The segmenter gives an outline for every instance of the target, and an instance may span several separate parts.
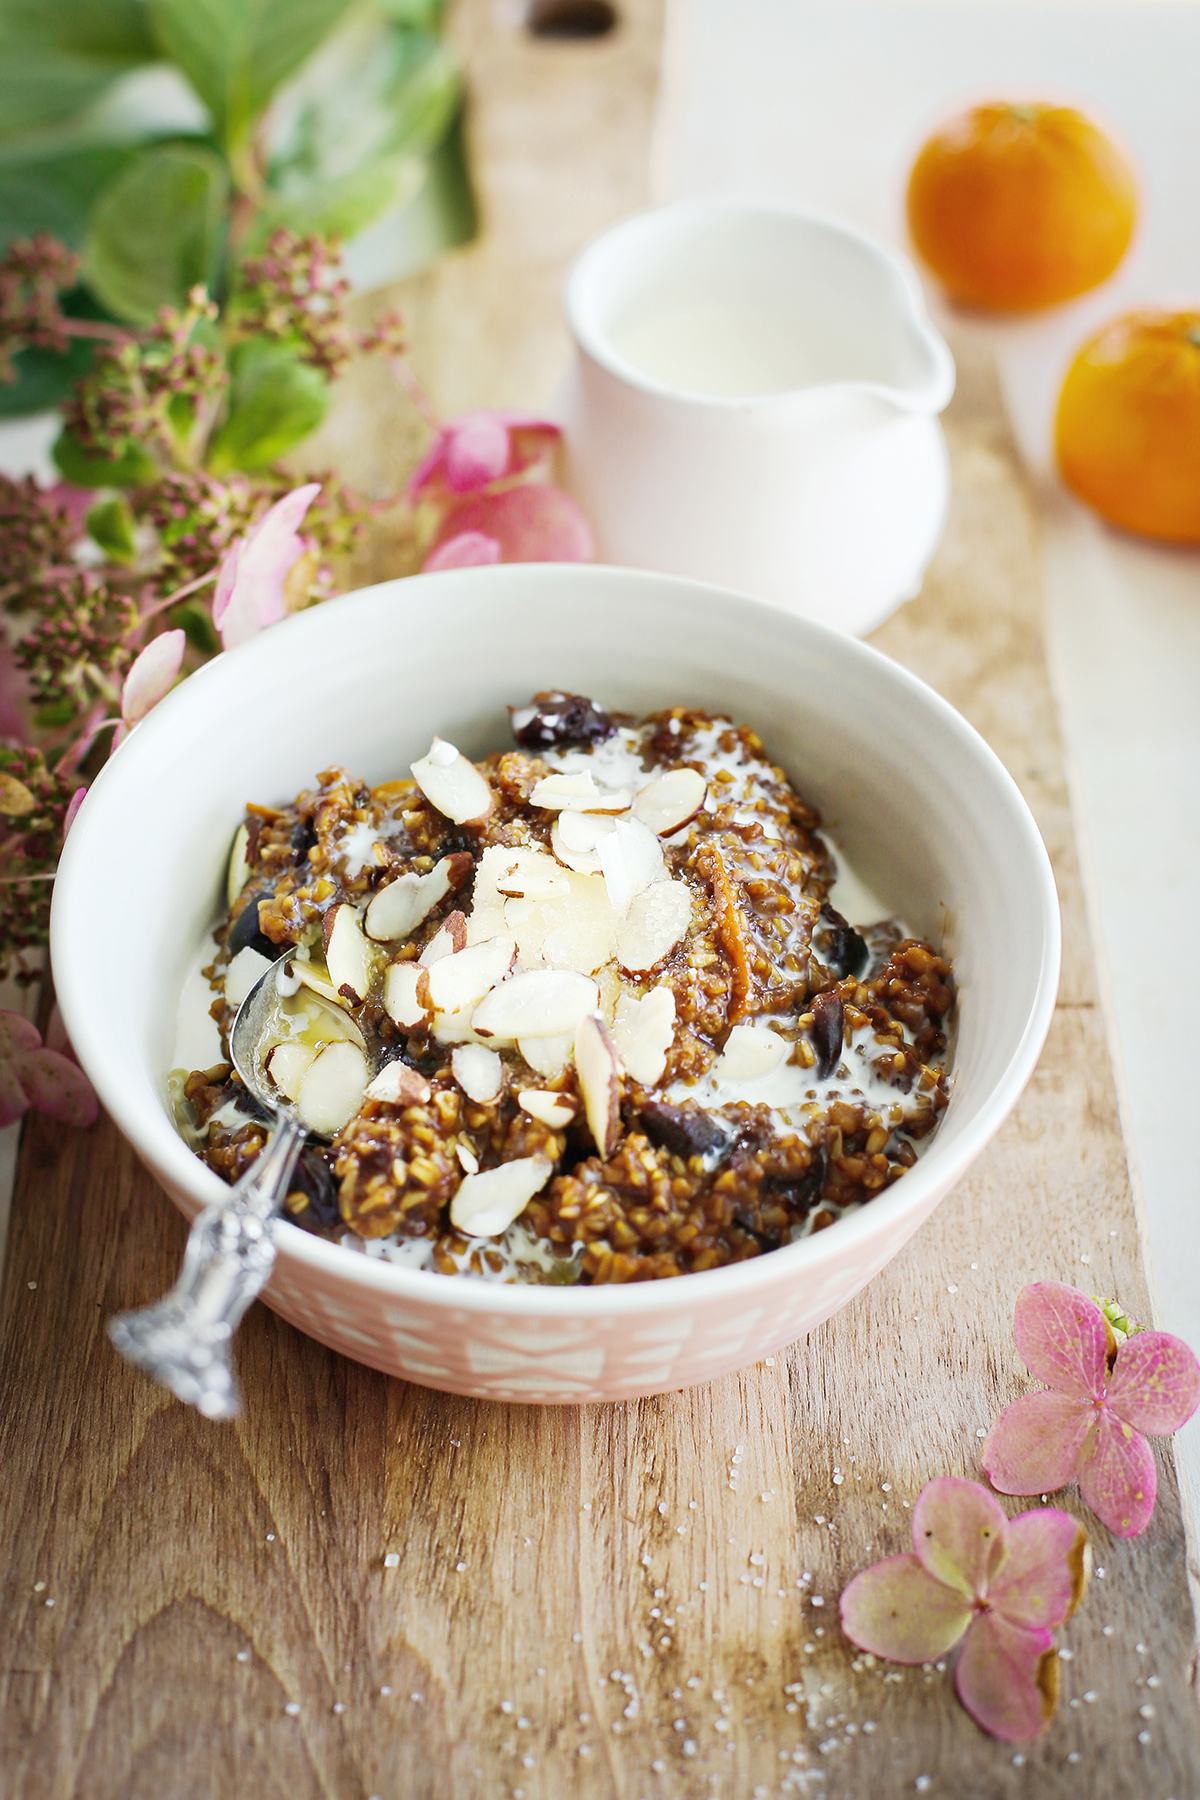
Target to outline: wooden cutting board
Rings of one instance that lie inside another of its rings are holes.
[[[184,1225],[108,1124],[74,1135],[32,1118],[25,1131],[4,1282],[0,1391],[0,1790],[3,1800],[221,1800],[513,1795],[514,1800],[804,1795],[1130,1796],[1191,1800],[1200,1790],[1193,1637],[1178,1489],[1169,1445],[1161,1446],[1159,1510],[1144,1537],[1120,1545],[1090,1519],[1098,1579],[1063,1637],[1063,1698],[1053,1726],[1022,1754],[984,1737],[953,1700],[948,1672],[867,1668],[839,1635],[835,1599],[850,1574],[908,1545],[911,1502],[933,1473],[978,1474],[978,1438],[1002,1405],[1028,1386],[1011,1343],[1011,1305],[1024,1281],[1053,1276],[1120,1297],[1143,1318],[1151,1307],[1097,994],[1043,648],[1031,509],[989,368],[964,355],[947,427],[954,469],[953,516],[925,589],[875,640],[945,694],[986,736],[1020,782],[1051,849],[1063,904],[1066,955],[1058,1012],[1038,1073],[1006,1128],[922,1233],[852,1305],[789,1352],[710,1386],[624,1406],[558,1410],[484,1405],[401,1384],[332,1355],[258,1307],[245,1323],[239,1352],[248,1408],[236,1427],[206,1424],[120,1364],[101,1333],[107,1315],[159,1293],[178,1267]],[[454,21],[472,76],[471,132],[487,227],[481,242],[403,288],[423,373],[443,408],[540,400],[565,354],[556,296],[565,260],[588,233],[643,201],[661,22],[656,0],[626,5],[621,31],[594,43],[535,44],[519,30],[518,8],[465,0]],[[370,491],[393,484],[417,442],[411,422],[360,376],[322,448]],[[386,574],[403,552],[384,532],[371,554]]]

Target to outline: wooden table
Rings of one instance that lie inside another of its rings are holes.
[[[939,687],[986,735],[1021,783],[1050,847],[1062,895],[1066,950],[1059,1009],[1038,1073],[1002,1134],[921,1234],[851,1306],[789,1352],[707,1387],[623,1406],[552,1410],[479,1404],[400,1384],[331,1354],[256,1307],[241,1335],[246,1414],[234,1428],[205,1424],[118,1363],[101,1333],[106,1315],[158,1293],[177,1268],[184,1226],[109,1126],[74,1135],[33,1118],[25,1131],[4,1281],[0,1392],[0,1793],[4,1800],[440,1797],[827,1795],[1146,1796],[1190,1800],[1200,1793],[1200,1741],[1189,1668],[1195,1635],[1171,1446],[1161,1445],[1159,1510],[1143,1537],[1121,1545],[1088,1519],[1101,1575],[1064,1635],[1063,1703],[1051,1729],[1022,1755],[984,1737],[953,1700],[948,1673],[865,1667],[837,1630],[836,1594],[867,1560],[907,1547],[911,1501],[934,1472],[978,1474],[978,1434],[1026,1383],[1010,1339],[1011,1305],[1023,1281],[1053,1276],[1120,1297],[1145,1318],[1150,1304],[1095,985],[1042,642],[1031,514],[990,369],[966,355],[947,424],[955,473],[952,521],[923,593],[876,635],[880,646]],[[539,400],[562,361],[555,300],[565,258],[590,231],[643,200],[660,22],[653,0],[626,6],[623,30],[595,43],[532,44],[491,0],[465,0],[454,19],[473,76],[472,134],[488,229],[480,243],[405,287],[424,373],[442,406]],[[352,382],[331,445],[353,446],[356,479],[382,487],[416,442],[409,425]]]

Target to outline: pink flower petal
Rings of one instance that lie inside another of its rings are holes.
[[[1105,1320],[1095,1302],[1078,1290],[1062,1282],[1044,1281],[1027,1286],[1019,1295],[1014,1315],[1014,1338],[1017,1349],[1033,1377],[1050,1387],[1084,1400],[1101,1397],[1107,1376]]]
[[[28,1110],[29,1099],[11,1064],[6,1060],[0,1060],[0,1129],[14,1123]]]
[[[78,1061],[66,1031],[60,1008],[56,1000],[52,1008],[44,1041],[47,1048],[55,1051],[74,1062]]]
[[[28,734],[25,718],[26,703],[28,696],[28,682],[26,673],[16,665],[14,649],[6,645],[0,645],[0,738],[25,742]]]
[[[121,705],[123,719],[129,725],[136,725],[169,692],[179,673],[187,643],[186,633],[180,628],[162,633],[145,646],[130,668],[122,688]]]
[[[922,1565],[932,1576],[969,1598],[986,1595],[993,1576],[1004,1557],[1005,1514],[996,1499],[977,1483],[954,1477],[938,1477],[926,1484],[914,1507],[912,1526],[914,1549]]]
[[[1104,1408],[1097,1421],[1096,1430],[1086,1446],[1079,1474],[1080,1493],[1086,1504],[1117,1537],[1133,1537],[1146,1528],[1152,1516],[1156,1498],[1156,1469],[1151,1449],[1142,1434]]]
[[[89,1080],[77,1064],[52,1050],[42,1049],[35,1052],[22,1054],[13,1065],[32,1106],[59,1122],[79,1127],[92,1126],[98,1115],[98,1100]]]
[[[982,1447],[981,1462],[995,1489],[1006,1494],[1027,1495],[1053,1491],[1064,1486],[1076,1476],[1083,1444],[1096,1415],[1090,1402],[1044,1388],[1009,1404],[994,1423]]]
[[[1107,1388],[1108,1405],[1126,1422],[1149,1435],[1166,1436],[1180,1429],[1200,1406],[1200,1363],[1185,1342],[1169,1333],[1148,1331],[1129,1337],[1119,1350]]]
[[[558,561],[583,562],[594,560],[595,548],[589,525],[574,500],[562,490],[547,484],[517,486],[496,494],[475,495],[454,506],[442,521],[434,548],[465,532],[477,532],[496,539],[501,544],[501,560],[506,563]]]
[[[74,823],[88,790],[86,786],[80,786],[73,793],[64,816],[63,831],[63,837],[64,841]]]
[[[76,535],[83,535],[85,515],[95,500],[95,491],[75,486],[65,481],[61,481],[42,491],[39,497],[42,505],[65,513]]]
[[[1015,1626],[993,1612],[980,1614],[970,1626],[955,1672],[955,1688],[964,1707],[985,1731],[1006,1742],[1024,1742],[1037,1736],[1054,1712],[1058,1690],[1058,1660],[1051,1633]]]
[[[854,1644],[876,1655],[904,1663],[922,1663],[946,1652],[958,1641],[970,1622],[973,1610],[961,1592],[950,1588],[926,1571],[916,1556],[905,1554],[886,1559],[859,1573],[843,1591],[839,1604],[843,1629]]]
[[[495,564],[501,560],[501,545],[497,539],[476,531],[465,531],[444,542],[428,556],[423,566],[423,572],[434,572],[447,569]]]
[[[310,482],[295,489],[275,503],[243,540],[235,562],[230,560],[238,546],[234,545],[220,568],[212,615],[226,650],[239,645],[284,617],[286,610],[284,586],[287,575],[306,550],[297,530],[321,485]]]
[[[439,431],[407,483],[406,492],[409,498],[413,499],[426,487],[430,485],[443,468],[448,438],[448,430]]]
[[[1045,1508],[1027,1512],[1008,1522],[1006,1533],[1007,1558],[988,1595],[992,1608],[1011,1624],[1046,1631],[1062,1623],[1076,1608],[1090,1577],[1090,1554],[1087,1533],[1078,1521],[1058,1509]]]
[[[41,1036],[36,1027],[21,1014],[10,1009],[0,1009],[0,1060],[7,1059],[19,1053],[39,1050],[42,1044]]]
[[[455,493],[466,493],[485,486],[506,473],[510,464],[511,444],[509,431],[499,415],[479,410],[450,423],[445,436],[444,472],[447,485]]]

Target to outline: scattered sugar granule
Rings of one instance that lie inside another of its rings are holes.
[[[400,1557],[398,1552],[389,1552],[384,1555],[383,1563],[384,1569],[390,1569],[398,1567],[400,1562]]]
[[[290,1701],[284,1705],[284,1713],[290,1716],[295,1716],[299,1714],[300,1710],[300,1706],[298,1702],[294,1701]]]
[[[456,1562],[456,1572],[462,1573],[466,1571],[468,1565],[463,1561]]]

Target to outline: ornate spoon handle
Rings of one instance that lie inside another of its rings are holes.
[[[223,1202],[207,1207],[192,1223],[179,1281],[162,1300],[142,1309],[117,1316],[108,1322],[108,1335],[120,1353],[209,1418],[230,1418],[241,1410],[241,1397],[232,1361],[232,1339],[238,1323],[269,1277],[276,1252],[270,1225],[288,1190],[288,1182],[307,1132],[291,1117],[281,1115],[265,1149]]]

